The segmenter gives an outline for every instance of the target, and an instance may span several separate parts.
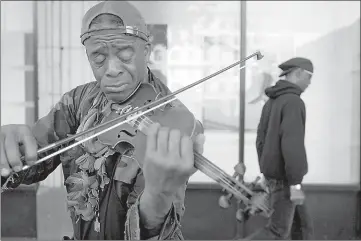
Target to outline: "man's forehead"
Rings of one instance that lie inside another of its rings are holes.
[[[128,36],[116,35],[110,34],[112,35],[103,35],[93,36],[87,40],[85,42],[85,46],[93,47],[97,48],[98,47],[104,47],[108,46],[119,47],[135,47],[137,42],[135,38],[136,37]]]

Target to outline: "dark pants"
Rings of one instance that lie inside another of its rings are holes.
[[[271,192],[270,197],[270,203],[274,211],[274,212],[270,218],[268,225],[259,232],[252,237],[253,240],[285,240],[289,239],[302,240],[308,240],[313,239],[313,225],[312,220],[308,212],[307,205],[306,201],[303,206],[296,206],[290,199],[290,194],[289,187],[282,185],[277,184],[276,186],[274,181],[269,187]]]
[[[301,206],[296,206],[296,207],[292,228],[291,235],[291,239],[294,240],[313,240],[314,238],[313,222],[311,216],[309,212],[309,210],[305,204]]]

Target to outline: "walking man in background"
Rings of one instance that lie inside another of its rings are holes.
[[[304,196],[301,186],[304,176],[308,171],[308,165],[304,141],[305,137],[305,130],[306,114],[305,105],[300,96],[307,88],[310,85],[313,72],[313,64],[309,59],[299,58],[292,58],[278,66],[283,71],[279,77],[284,77],[273,86],[266,89],[265,92],[269,98],[263,108],[257,132],[256,147],[259,159],[260,171],[264,175],[266,183],[270,192],[270,201],[274,212],[270,219],[269,225],[254,237],[255,240],[260,239],[312,239],[313,231],[307,210],[303,204]],[[291,237],[292,232],[296,229],[302,229],[302,237]],[[299,227],[292,227],[294,222]]]

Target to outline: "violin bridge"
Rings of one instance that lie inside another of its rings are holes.
[[[143,119],[145,119],[141,117],[143,116],[138,116],[140,117],[133,119],[129,119],[131,118],[142,113],[143,112],[139,111],[137,112],[126,117],[126,118],[129,122],[128,123],[133,127],[137,129],[139,129],[139,127],[141,127]],[[138,109],[138,107],[136,107],[131,109],[130,109],[126,112],[130,112],[129,111]]]

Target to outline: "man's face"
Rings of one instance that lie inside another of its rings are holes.
[[[150,51],[149,45],[140,39],[131,37],[130,41],[128,35],[127,39],[120,35],[110,35],[93,36],[89,39],[85,41],[86,52],[93,72],[96,79],[100,84],[101,89],[108,99],[115,102],[120,103],[126,100],[130,95],[145,78],[147,74],[147,63],[149,59]]]
[[[311,74],[306,72],[307,71],[301,71],[299,78],[299,85],[303,91],[305,91],[311,83],[311,79],[312,75]]]
[[[309,73],[301,69],[297,69],[292,73],[290,77],[291,77],[291,82],[295,83],[296,84],[304,91],[307,89],[311,82],[311,77],[313,76]]]

